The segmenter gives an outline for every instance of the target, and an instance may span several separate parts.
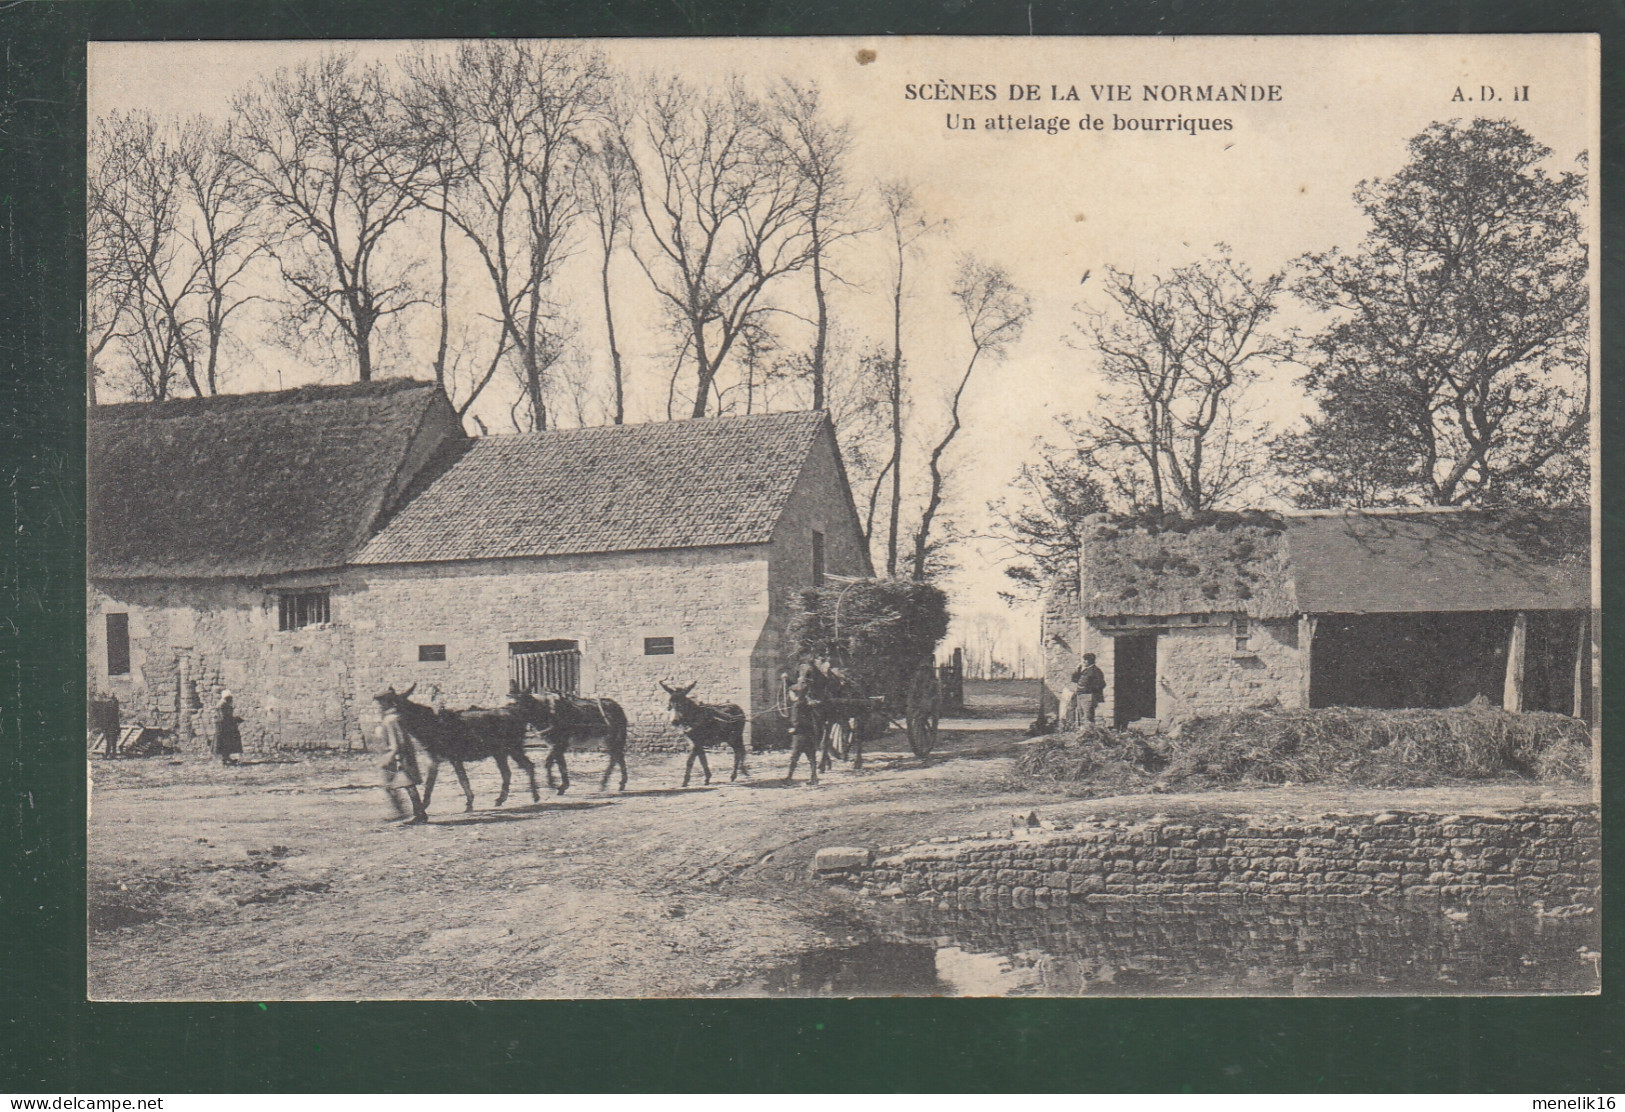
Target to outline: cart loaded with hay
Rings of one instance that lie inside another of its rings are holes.
[[[936,745],[942,700],[935,655],[949,625],[946,596],[935,586],[905,578],[885,579],[835,579],[797,594],[787,636],[800,676],[817,669],[825,675],[822,692],[826,750],[861,765],[863,745],[894,728],[905,730],[911,752],[926,757]]]

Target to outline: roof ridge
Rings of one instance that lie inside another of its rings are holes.
[[[252,391],[166,399],[159,401],[132,401],[108,403],[89,407],[86,414],[89,419],[169,418],[243,409],[254,409],[326,402],[385,398],[395,394],[416,391],[439,391],[436,382],[409,378],[390,378],[348,383],[315,383],[274,391]]]

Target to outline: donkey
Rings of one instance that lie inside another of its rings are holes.
[[[697,683],[691,683],[687,687],[673,688],[660,680],[660,685],[669,695],[670,722],[684,732],[691,744],[682,785],[685,789],[689,785],[695,759],[700,762],[706,786],[711,783],[711,775],[706,754],[707,745],[724,741],[733,751],[734,759],[730,783],[742,774],[750,778],[745,762],[744,728],[747,717],[743,709],[735,704],[707,704],[691,699],[690,694]]]
[[[399,694],[392,688],[374,697],[381,711],[399,713],[404,728],[425,753],[429,766],[424,778],[420,815],[426,816],[441,761],[450,762],[465,796],[465,813],[474,811],[474,797],[464,766],[465,762],[490,758],[496,760],[503,786],[495,802],[499,807],[508,799],[511,782],[509,758],[527,773],[533,801],[540,802],[534,764],[524,752],[525,719],[508,709],[471,708],[454,712],[439,712],[428,706],[409,701],[416,687],[415,683]]]
[[[609,760],[599,787],[606,791],[611,775],[618,766],[620,770],[619,790],[625,791],[628,775],[625,754],[628,732],[628,719],[622,707],[612,699],[586,698],[550,691],[538,695],[517,691],[512,696],[514,710],[548,740],[549,753],[544,766],[551,787],[554,783],[553,768],[557,765],[561,781],[556,791],[562,795],[571,784],[564,755],[572,743],[603,741]]]

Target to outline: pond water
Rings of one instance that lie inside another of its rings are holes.
[[[812,951],[734,988],[729,994],[856,996],[923,995],[1005,996],[1402,995],[1593,993],[1600,990],[1600,928],[1596,912],[1561,918],[1543,917],[1527,906],[1489,901],[1457,909],[1431,902],[1231,902],[1150,904],[1112,901],[1041,911],[968,912],[910,908],[889,913],[871,935],[849,945]]]

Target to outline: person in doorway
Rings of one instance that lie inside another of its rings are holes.
[[[1105,680],[1102,670],[1097,666],[1095,653],[1086,653],[1083,657],[1083,664],[1074,675],[1073,681],[1084,704],[1087,723],[1093,724],[1096,719],[1096,710],[1104,700]]]
[[[243,751],[239,725],[242,719],[235,715],[233,694],[227,689],[221,693],[214,715],[212,747],[214,757],[223,765],[234,764]]]

